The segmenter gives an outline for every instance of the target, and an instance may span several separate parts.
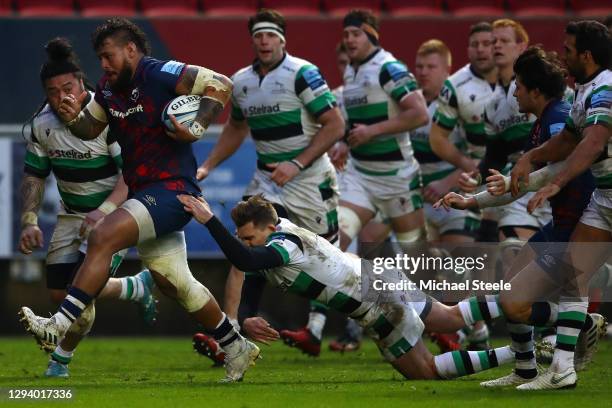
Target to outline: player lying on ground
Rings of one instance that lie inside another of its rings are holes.
[[[121,147],[124,179],[129,188],[129,199],[95,226],[88,239],[89,250],[65,298],[56,313],[50,318],[38,317],[26,306],[21,311],[26,329],[40,342],[61,339],[72,324],[95,299],[108,280],[108,266],[113,253],[136,245],[142,262],[151,272],[157,285],[164,294],[178,301],[190,315],[213,334],[226,351],[226,381],[239,381],[259,354],[259,349],[236,332],[208,289],[194,278],[188,266],[183,228],[192,219],[175,199],[178,193],[200,195],[200,190],[195,179],[196,163],[190,143],[199,139],[209,125],[223,109],[231,94],[232,84],[228,78],[205,68],[174,61],[160,61],[148,56],[150,50],[146,36],[138,26],[126,19],[110,19],[97,28],[92,37],[93,45],[105,74],[98,84],[94,98],[83,108],[86,92],[76,95],[72,92],[63,98],[57,113],[74,135],[84,140],[94,139],[108,126]],[[199,109],[193,122],[189,127],[182,125],[171,115],[174,131],[168,133],[161,119],[166,104],[179,95],[202,95]]]
[[[188,195],[178,195],[179,199],[189,213],[199,222],[205,225],[228,259],[241,270],[257,271],[271,283],[284,289],[311,299],[315,299],[355,319],[376,343],[384,356],[399,372],[409,379],[448,379],[485,370],[514,360],[514,353],[508,346],[486,351],[457,351],[434,356],[428,351],[421,338],[424,329],[439,332],[453,332],[466,325],[460,306],[449,307],[423,296],[417,301],[407,301],[413,294],[408,293],[395,297],[396,301],[382,302],[362,301],[362,262],[367,262],[349,253],[345,253],[317,235],[292,223],[286,219],[278,217],[271,203],[260,196],[255,196],[238,204],[232,211],[232,218],[238,227],[237,232],[239,239],[229,233],[212,212],[204,199]],[[275,335],[270,329],[260,338],[267,341],[275,339]],[[475,304],[475,299],[468,299],[464,308]],[[263,318],[252,324],[260,329]],[[251,324],[245,324],[245,330],[249,330]]]
[[[85,91],[85,78],[71,45],[66,39],[56,38],[46,44],[48,59],[41,67],[40,76],[46,98],[32,119],[32,132],[27,138],[24,174],[21,185],[22,213],[22,230],[19,242],[19,250],[26,255],[31,254],[34,248],[43,246],[43,233],[39,227],[37,214],[42,203],[46,177],[53,171],[62,201],[46,259],[47,287],[54,303],[61,303],[77,269],[83,261],[87,248],[87,236],[90,229],[108,213],[126,200],[127,188],[122,178],[120,148],[106,129],[95,139],[84,141],[74,136],[60,120],[57,113],[61,101],[68,93],[75,92],[79,94]],[[152,295],[153,281],[150,273],[146,270],[135,276],[118,279],[110,278],[100,293],[99,298],[131,300],[140,303],[145,322],[153,324],[156,314],[156,301]],[[78,344],[91,329],[95,316],[94,303],[73,323],[63,339],[57,346],[51,342],[43,341],[40,347],[51,354],[45,376],[69,377],[68,365]],[[122,251],[114,254],[110,266],[110,276],[114,275],[126,251]],[[89,92],[87,102],[94,96]]]

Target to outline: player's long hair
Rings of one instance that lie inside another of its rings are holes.
[[[47,54],[47,61],[41,67],[40,73],[41,81],[44,87],[45,80],[52,77],[68,73],[73,73],[78,79],[82,79],[84,84],[85,90],[92,91],[95,89],[87,79],[80,67],[77,55],[73,50],[72,46],[68,40],[64,38],[59,37],[51,40],[45,45],[45,50]],[[40,113],[48,103],[46,96],[36,110],[22,126],[21,133],[23,138],[26,139],[25,133],[28,126],[30,127],[30,132],[32,132],[32,125],[34,120]]]

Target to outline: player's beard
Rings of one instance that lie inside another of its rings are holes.
[[[132,80],[133,71],[127,63],[126,63],[122,69],[118,72],[117,78],[111,86],[114,91],[120,91],[126,89],[130,84]]]

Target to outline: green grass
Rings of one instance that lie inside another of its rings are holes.
[[[216,383],[223,375],[223,369],[212,369],[208,360],[195,354],[188,339],[164,338],[90,338],[81,345],[71,365],[71,379],[48,379],[41,376],[47,364],[45,355],[36,349],[32,339],[25,337],[0,339],[0,405],[7,403],[7,388],[39,387],[43,388],[72,387],[75,399],[64,403],[71,407],[148,407],[159,406],[179,408],[195,405],[202,408],[223,407],[366,407],[373,408],[399,406],[421,407],[462,406],[510,407],[520,403],[521,408],[534,406],[541,407],[565,406],[570,407],[604,406],[612,400],[612,346],[610,342],[602,342],[595,361],[588,370],[579,374],[580,380],[577,389],[524,394],[513,389],[485,390],[478,386],[479,381],[506,374],[510,367],[499,368],[453,381],[406,381],[381,359],[373,343],[367,340],[359,353],[343,355],[324,351],[319,359],[309,358],[281,344],[262,346],[263,359],[258,361],[257,366],[248,371],[244,383],[225,385]],[[12,404],[21,407],[60,406],[61,402],[21,402]]]

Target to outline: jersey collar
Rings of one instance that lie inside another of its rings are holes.
[[[595,72],[590,76],[581,81],[576,80],[576,83],[583,85],[588,83],[592,81],[601,73],[607,69],[603,67],[600,68],[600,69]]]
[[[280,66],[285,60],[287,56],[287,52],[284,52],[282,58],[273,66],[268,70],[268,74]],[[261,78],[261,74],[259,72],[260,65],[260,61],[257,59],[255,59],[252,64],[252,68],[254,72],[256,72]]]
[[[365,64],[374,58],[382,49],[383,48],[377,47],[376,49],[363,60],[357,63],[360,66]]]

